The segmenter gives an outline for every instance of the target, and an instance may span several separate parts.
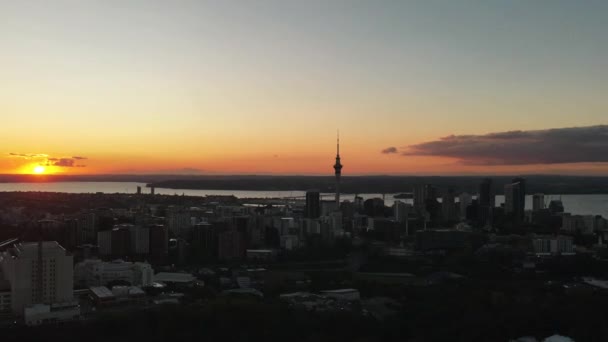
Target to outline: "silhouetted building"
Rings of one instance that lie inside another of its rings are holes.
[[[245,256],[246,249],[242,234],[235,230],[230,230],[219,233],[218,246],[218,257],[222,260],[239,259]]]
[[[539,210],[545,209],[544,200],[544,194],[538,193],[533,195],[533,211],[541,211]]]
[[[405,222],[408,218],[408,216],[411,206],[401,201],[395,201],[393,207],[394,216],[396,221],[400,223]]]
[[[427,186],[429,185],[417,185],[419,186],[415,186],[413,193],[413,200],[414,206],[416,210],[420,211],[424,210],[427,197]]]
[[[362,212],[363,208],[363,201],[364,203],[363,197],[357,196],[355,196],[354,203],[355,210],[358,212]]]
[[[183,238],[170,238],[168,245],[168,252],[169,260],[171,264],[183,264],[186,259],[188,244]]]
[[[166,220],[168,229],[172,236],[178,236],[180,237],[187,236],[192,225],[191,214],[188,209],[178,206],[172,206],[167,209],[166,216]]]
[[[555,214],[564,212],[564,208],[563,204],[561,200],[552,200],[551,202],[550,200],[549,206],[548,208],[551,213]]]
[[[453,189],[448,189],[444,194],[442,198],[442,216],[444,221],[454,221],[457,219],[456,214],[456,207],[454,193]]]
[[[131,234],[129,230],[130,227],[123,226],[112,229],[111,234],[111,254],[114,256],[126,256],[130,254],[131,240]]]
[[[78,219],[78,223],[80,234],[81,234],[80,239],[83,243],[97,243],[98,222],[96,213],[93,211],[88,211],[79,215]]]
[[[316,218],[320,217],[320,194],[318,190],[310,190],[306,192],[306,197],[305,218]]]
[[[414,188],[414,207],[418,212],[424,211],[429,212],[429,206],[434,207],[434,203],[430,202],[437,202],[437,191],[432,185],[428,184],[419,185]],[[436,208],[432,208],[433,210]]]
[[[399,227],[396,221],[383,218],[374,218],[373,221],[373,229],[371,233],[375,238],[375,239],[387,242],[387,243],[399,241],[400,235]]]
[[[467,206],[466,211],[466,219],[469,221],[475,222],[479,217],[479,208],[478,199],[473,199],[475,200],[472,200],[470,205]],[[479,221],[476,222],[479,223]]]
[[[380,198],[371,198],[373,199],[368,199],[364,201],[364,211],[366,215],[373,217],[384,216],[384,201]]]
[[[467,208],[472,202],[472,196],[468,193],[463,193],[459,195],[459,214],[461,219],[466,219],[467,217]]]
[[[193,239],[192,241],[194,253],[200,258],[207,260],[212,260],[217,258],[218,248],[218,235],[215,226],[209,223],[199,223],[194,226],[192,231],[193,235]]]
[[[150,240],[150,228],[137,225],[133,225],[128,228],[130,232],[130,242],[131,246],[130,248],[132,254],[143,256],[149,254]]]
[[[492,225],[493,221],[493,210],[495,206],[495,195],[493,187],[493,182],[491,178],[486,178],[481,182],[479,190],[478,207],[478,219],[479,224],[484,225]]]
[[[62,235],[59,242],[66,250],[70,251],[74,251],[77,246],[82,243],[81,236],[79,224],[77,219],[64,220],[62,230]]]
[[[163,264],[167,262],[168,254],[168,229],[163,225],[149,225],[150,252],[150,256],[153,263],[159,264]]]
[[[340,209],[336,206],[336,202],[331,200],[323,200],[320,202],[321,212],[321,216],[326,216],[333,212],[335,212],[339,210]]]
[[[511,184],[505,185],[505,213],[512,216],[514,218],[519,222],[523,221],[524,216],[525,212],[525,180],[521,178],[515,178]]]
[[[103,256],[108,256],[112,254],[112,249],[111,245],[112,241],[112,231],[110,230],[103,230],[105,231],[101,231],[97,232],[98,250],[99,254]]]
[[[495,207],[495,196],[493,186],[493,182],[491,178],[487,178],[482,181],[480,185],[479,196],[479,206]]]
[[[340,206],[340,210],[342,213],[344,218],[351,220],[355,213],[355,206],[353,202],[347,201],[343,201]]]

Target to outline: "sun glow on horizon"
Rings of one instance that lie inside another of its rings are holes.
[[[38,165],[33,168],[33,173],[36,174],[41,174],[45,173],[46,169],[44,166]]]

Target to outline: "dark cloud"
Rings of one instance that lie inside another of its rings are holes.
[[[398,152],[398,149],[395,147],[389,147],[382,150],[381,153],[386,154],[393,154]]]
[[[9,157],[13,157],[27,159],[36,159],[41,165],[63,167],[85,167],[85,165],[77,164],[78,161],[85,160],[89,158],[81,156],[67,157],[62,157],[60,158],[56,157],[52,157],[47,154],[21,153],[8,153]]]
[[[51,164],[54,166],[65,167],[75,167],[75,160],[70,158],[61,158]]]
[[[27,159],[38,158],[44,158],[48,156],[49,155],[43,154],[39,154],[21,153],[9,153],[10,156],[23,158]]]
[[[512,165],[535,164],[577,163],[590,162],[608,162],[608,125],[539,130],[499,132],[482,135],[452,135],[437,140],[409,146],[402,154],[408,156],[435,156],[456,158],[465,164],[478,165]]]
[[[47,163],[45,164],[60,167],[85,167],[85,165],[77,164],[77,162],[76,158],[47,158]],[[78,158],[81,159],[87,159],[85,158]]]

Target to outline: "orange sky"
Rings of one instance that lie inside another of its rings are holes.
[[[0,173],[34,173],[34,167],[41,165],[45,167],[45,174],[217,174],[311,174],[328,175],[333,174],[332,166],[334,161],[335,153],[331,148],[317,149],[325,153],[306,153],[306,149],[299,154],[296,149],[283,148],[275,156],[264,153],[251,153],[245,156],[232,151],[209,153],[202,151],[198,154],[156,156],[152,154],[121,153],[89,154],[86,160],[76,161],[86,167],[64,167],[52,166],[46,157],[23,158],[10,156],[0,159]],[[343,140],[341,151],[342,163],[344,164],[343,175],[390,174],[428,174],[435,175],[474,174],[515,174],[540,173],[605,175],[608,169],[604,163],[590,163],[543,165],[491,166],[465,165],[452,158],[430,157],[411,157],[381,154],[378,149],[367,149],[362,146],[347,146]],[[62,157],[76,155],[54,153],[49,155]]]
[[[372,2],[263,2],[224,3],[147,1],[143,2],[77,2],[61,0],[33,4],[26,2],[0,2],[0,116],[0,173],[31,173],[36,165],[45,164],[47,173],[217,173],[332,174],[336,128],[341,130],[344,174],[433,174],[550,173],[606,174],[606,165],[592,163],[506,166],[470,166],[451,158],[410,156],[379,153],[388,146],[405,150],[409,146],[451,135],[476,135],[498,132],[606,124],[608,81],[608,39],[604,4],[546,4],[489,1],[483,7],[454,3],[398,2],[379,5]],[[71,165],[53,166],[59,158],[87,157]],[[46,154],[41,159],[14,155]]]

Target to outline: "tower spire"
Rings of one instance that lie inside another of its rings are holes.
[[[340,143],[339,128],[337,131],[337,156],[339,156],[340,152]]]
[[[336,181],[336,200],[335,198],[337,208],[339,211],[340,203],[340,186],[341,170],[343,167],[342,163],[341,165],[341,160],[339,150],[340,145],[339,136],[339,129],[337,132],[337,152],[335,160],[334,168]]]

